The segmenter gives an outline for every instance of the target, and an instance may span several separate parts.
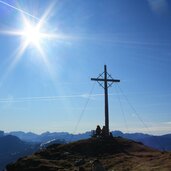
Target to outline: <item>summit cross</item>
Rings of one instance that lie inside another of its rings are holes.
[[[108,88],[111,87],[114,82],[119,82],[121,81],[117,79],[113,79],[111,75],[107,72],[107,67],[108,66],[104,65],[104,72],[101,74],[96,78],[91,78],[92,81],[97,81],[99,84],[104,90],[105,106],[105,136],[109,136],[110,135],[109,128],[109,113],[108,98]]]

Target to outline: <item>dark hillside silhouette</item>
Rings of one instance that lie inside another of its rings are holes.
[[[146,171],[153,171],[155,167],[159,171],[163,169],[166,171],[170,171],[171,165],[171,153],[167,152],[161,152],[150,148],[145,146],[141,143],[138,143],[134,141],[121,138],[112,138],[108,139],[98,138],[90,138],[92,139],[82,140],[64,145],[53,145],[48,147],[48,148],[34,154],[30,156],[22,158],[15,163],[7,166],[7,171],[19,171],[17,170],[24,171],[55,171],[59,170],[68,171],[74,171],[82,168],[86,171],[91,171],[93,161],[98,159],[102,164],[104,168],[110,170],[124,171],[122,170],[133,171],[141,170]]]
[[[39,145],[34,144],[30,144],[22,141],[17,137],[10,135],[6,135],[8,136],[4,136],[0,137],[0,171],[6,166],[6,164],[10,163],[15,161],[20,157],[31,154],[39,149]]]

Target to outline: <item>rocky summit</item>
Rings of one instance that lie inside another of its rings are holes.
[[[106,138],[91,138],[86,140],[82,140],[75,142],[63,145],[56,144],[48,147],[47,148],[33,154],[33,155],[25,157],[20,159],[15,163],[11,164],[6,167],[7,171],[75,171],[83,169],[86,171],[91,171],[93,161],[99,161],[106,171],[171,171],[171,152],[163,152],[156,150],[150,148],[145,146],[141,143],[119,137],[104,139]]]

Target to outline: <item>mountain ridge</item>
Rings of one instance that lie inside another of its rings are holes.
[[[77,141],[78,140],[90,138],[92,134],[90,131],[88,132],[77,134],[71,134],[67,132],[46,132],[39,135],[31,132],[26,133],[21,131],[17,132],[18,131],[14,132],[6,133],[6,135],[13,135],[19,137],[21,140],[29,142],[33,142],[44,143],[50,140],[57,139],[62,139],[66,141],[67,142]],[[141,133],[125,133],[115,130],[117,131],[112,131],[113,136],[118,136],[136,141],[142,142],[144,144],[150,147],[161,150],[171,151],[171,134],[159,135],[153,135]]]
[[[121,171],[125,170],[126,171],[135,171],[139,170],[148,171],[161,170],[170,171],[171,165],[171,157],[170,159],[171,153],[169,152],[162,152],[153,149],[149,147],[145,146],[141,143],[119,137],[110,138],[106,139],[102,138],[91,138],[74,142],[68,144],[60,145],[52,145],[43,150],[39,151],[32,155],[22,158],[15,163],[7,166],[7,171],[44,171],[42,170],[49,171],[74,171],[79,170],[79,166],[83,167],[87,171],[91,171],[91,164],[93,160],[98,160],[102,163],[106,170],[110,171],[114,170]]]

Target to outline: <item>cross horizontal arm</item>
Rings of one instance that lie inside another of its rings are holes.
[[[120,82],[120,80],[114,79],[108,79],[104,80],[106,79],[96,78],[91,78],[92,81],[102,81],[115,82]]]

